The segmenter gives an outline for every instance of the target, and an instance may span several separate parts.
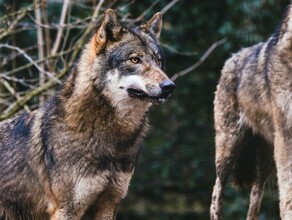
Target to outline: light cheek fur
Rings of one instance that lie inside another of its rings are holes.
[[[108,74],[106,80],[107,82],[103,90],[103,94],[111,101],[112,106],[116,108],[118,112],[118,117],[127,117],[132,122],[137,121],[137,122],[141,120],[145,113],[151,105],[150,102],[138,100],[129,96],[127,89],[130,88],[135,88],[147,91],[144,78],[142,76],[138,75],[121,76],[117,70],[114,70]],[[131,110],[135,109],[135,111]]]
[[[105,90],[103,92],[106,96],[110,96],[110,100],[112,100],[114,106],[124,105],[125,104],[119,102],[129,100],[133,100],[128,94],[127,89],[129,88],[133,88],[140,89],[144,91],[146,90],[146,86],[142,76],[141,75],[137,75],[121,76],[118,70],[115,69],[107,75],[107,77],[106,81],[107,81]],[[130,105],[129,108],[131,108]]]

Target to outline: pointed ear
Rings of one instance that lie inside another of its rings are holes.
[[[114,10],[110,9],[108,9],[105,13],[104,17],[99,28],[98,28],[97,32],[95,36],[97,52],[101,50],[105,47],[107,40],[114,41],[115,41],[119,40],[122,36],[122,27],[116,14]]]
[[[162,28],[162,17],[163,17],[162,13],[159,12],[155,14],[154,15],[146,24],[141,25],[141,27],[145,32],[149,32],[151,35],[157,39],[161,38],[160,37],[160,35]]]

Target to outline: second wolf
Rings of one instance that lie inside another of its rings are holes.
[[[216,139],[216,157],[215,161],[217,178],[213,191],[210,212],[212,220],[222,219],[222,215],[224,187],[230,172],[234,172],[234,182],[240,186],[251,186],[250,203],[247,219],[252,220],[258,219],[259,210],[266,180],[273,169],[275,160],[278,180],[281,218],[287,220],[292,220],[292,6],[290,5],[277,31],[265,42],[242,50],[234,55],[225,63],[217,89],[214,104]]]
[[[83,50],[79,60],[60,91],[53,99],[37,110],[0,123],[0,219],[11,220],[49,219],[54,220],[71,220],[86,219],[109,220],[115,219],[117,207],[120,201],[126,194],[130,180],[133,174],[140,144],[148,129],[147,113],[152,103],[163,104],[172,92],[175,86],[164,73],[164,57],[158,42],[162,26],[162,13],[157,13],[146,23],[138,27],[127,29],[122,27],[114,11],[108,9],[99,28]]]

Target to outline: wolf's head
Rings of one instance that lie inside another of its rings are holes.
[[[114,107],[120,107],[124,105],[131,106],[143,103],[149,106],[150,103],[160,104],[165,102],[174,90],[175,85],[167,76],[164,72],[165,64],[163,53],[158,41],[162,27],[162,13],[157,13],[146,23],[138,27],[134,27],[129,29],[122,27],[117,16],[112,9],[107,10],[103,19],[95,34],[81,56],[80,72],[82,72],[81,82],[88,81],[94,82],[95,88],[102,92],[111,102]]]

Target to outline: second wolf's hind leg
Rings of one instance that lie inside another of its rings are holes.
[[[247,216],[247,220],[257,220],[258,218],[259,213],[261,204],[261,202],[263,194],[264,187],[264,183],[262,182],[257,181],[252,185],[252,189],[251,189],[249,207]]]
[[[210,208],[211,220],[217,220],[222,219],[223,200],[224,194],[224,190],[227,179],[232,169],[236,155],[235,150],[240,137],[239,131],[234,133],[217,132],[216,137],[216,163],[215,161],[216,169],[216,181],[213,189],[211,206]]]
[[[211,205],[210,210],[210,219],[215,220],[222,219],[223,199],[224,191],[224,187],[227,180],[228,176],[232,169],[234,162],[236,158],[236,149],[240,140],[242,136],[242,125],[239,111],[235,101],[233,100],[234,98],[227,95],[224,90],[218,90],[216,95],[215,104],[215,118],[216,140],[215,138],[216,146],[215,164],[216,168],[216,181],[213,189]]]

